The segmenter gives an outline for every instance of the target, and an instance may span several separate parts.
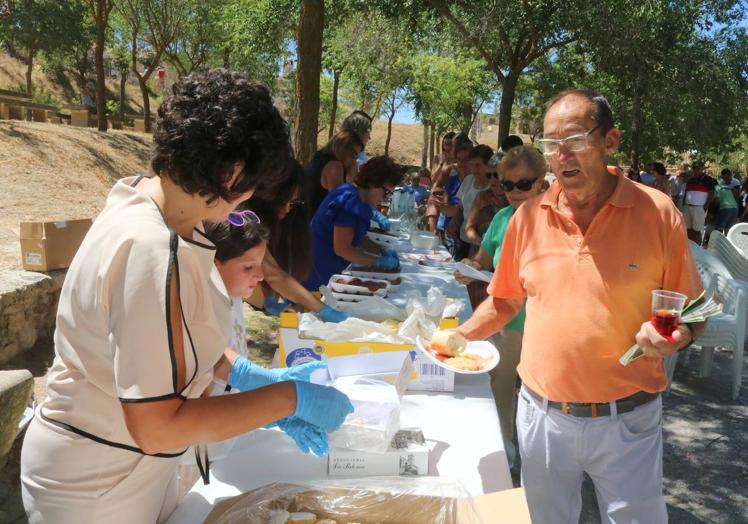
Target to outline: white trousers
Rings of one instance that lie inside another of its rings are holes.
[[[611,417],[580,418],[564,414],[528,393],[523,386],[519,396],[516,421],[522,466],[522,484],[525,489],[533,524],[578,524],[581,511],[581,489],[584,471],[593,479],[602,522],[618,524],[667,524],[667,513],[662,491],[662,437],[661,422],[662,406],[660,397],[618,416],[613,403]]]

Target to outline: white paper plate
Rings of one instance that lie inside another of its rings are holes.
[[[419,336],[416,337],[416,347],[428,358],[435,364],[447,370],[462,374],[480,374],[488,372],[498,365],[500,358],[497,348],[490,341],[468,341],[466,349],[466,353],[474,354],[482,357],[487,361],[487,365],[480,371],[470,371],[454,368],[444,363],[432,355],[428,348],[430,344]]]

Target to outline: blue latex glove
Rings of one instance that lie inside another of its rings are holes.
[[[324,386],[302,381],[296,381],[296,408],[294,416],[318,427],[328,433],[336,430],[343,422],[348,414],[353,412],[354,408],[347,396],[333,387]]]
[[[381,253],[387,255],[391,257],[399,260],[399,255],[397,251],[393,249],[389,248],[384,248]]]
[[[382,230],[386,231],[390,231],[390,223],[387,217],[383,215],[380,211],[376,210],[371,210],[373,211],[372,215],[372,219],[379,225]]]
[[[339,311],[327,305],[325,305],[318,313],[319,318],[325,322],[332,322],[336,323],[341,322],[349,318],[351,316],[345,312]]]
[[[281,302],[277,302],[274,296],[269,296],[264,298],[263,305],[265,311],[269,314],[273,316],[279,316],[281,312],[285,310],[291,303],[286,299]]]
[[[396,269],[400,268],[399,258],[395,257],[392,257],[382,252],[376,259],[376,267],[382,269]]]
[[[232,365],[229,377],[229,383],[232,387],[242,391],[249,391],[275,383],[285,381],[304,381],[308,382],[311,374],[318,369],[323,369],[327,367],[326,363],[321,361],[317,361],[301,364],[287,368],[267,369],[261,366],[254,364],[248,359],[242,356],[237,356]]]
[[[317,427],[296,417],[289,417],[277,421],[276,425],[292,438],[301,451],[305,453],[310,452],[319,457],[325,456],[329,451],[329,445],[326,433]]]

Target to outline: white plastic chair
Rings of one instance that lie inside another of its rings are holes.
[[[733,351],[732,380],[732,389],[731,394],[733,401],[737,398],[742,380],[742,373],[746,327],[745,319],[748,314],[748,295],[743,287],[733,280],[725,277],[721,274],[716,273],[711,276],[710,286],[714,287],[714,299],[723,305],[723,311],[708,320],[705,332],[692,343],[702,348],[701,377],[708,376],[711,372],[715,347],[730,347]]]
[[[737,223],[731,227],[727,233],[727,239],[740,250],[744,257],[748,257],[748,223]]]
[[[708,250],[716,255],[723,263],[727,268],[734,279],[748,281],[748,260],[737,247],[730,242],[721,232],[715,230],[710,234],[708,245]]]
[[[723,313],[709,319],[705,333],[688,348],[665,358],[664,364],[668,379],[668,392],[670,389],[675,369],[681,355],[688,359],[692,346],[701,346],[702,354],[700,376],[705,377],[711,373],[713,362],[714,347],[721,346],[735,347],[728,340],[735,340],[735,344],[740,346],[740,350],[735,352],[733,356],[733,386],[732,393],[734,399],[738,394],[742,377],[742,367],[745,337],[748,332],[748,282],[732,279],[729,271],[719,258],[691,241],[690,245],[695,263],[703,284],[709,295],[712,286],[717,287],[714,299],[723,304]],[[743,304],[725,304],[726,296],[724,292],[727,286],[726,282],[730,282],[729,286],[738,290],[743,298]],[[728,330],[721,334],[729,343],[723,343],[718,330]],[[730,323],[740,323],[743,329],[738,329]],[[731,316],[730,311],[735,311]]]

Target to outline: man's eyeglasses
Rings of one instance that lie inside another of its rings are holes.
[[[570,136],[563,139],[554,139],[542,138],[536,141],[538,145],[545,155],[552,155],[557,153],[560,146],[562,143],[570,152],[576,152],[585,149],[588,145],[589,136],[600,127],[600,123],[585,133]]]
[[[506,192],[510,192],[515,188],[523,192],[529,191],[537,180],[537,177],[532,179],[521,179],[516,182],[514,182],[507,180],[502,180],[500,183],[501,188]]]
[[[496,172],[487,172],[486,174],[489,179],[497,179],[498,177],[498,173]]]
[[[244,226],[249,222],[253,222],[257,224],[261,223],[259,216],[251,210],[246,210],[240,211],[231,212],[228,217],[226,221],[231,225],[238,227]]]
[[[294,200],[290,202],[290,205],[292,208],[295,207],[303,206],[305,203],[305,201],[303,200]]]

